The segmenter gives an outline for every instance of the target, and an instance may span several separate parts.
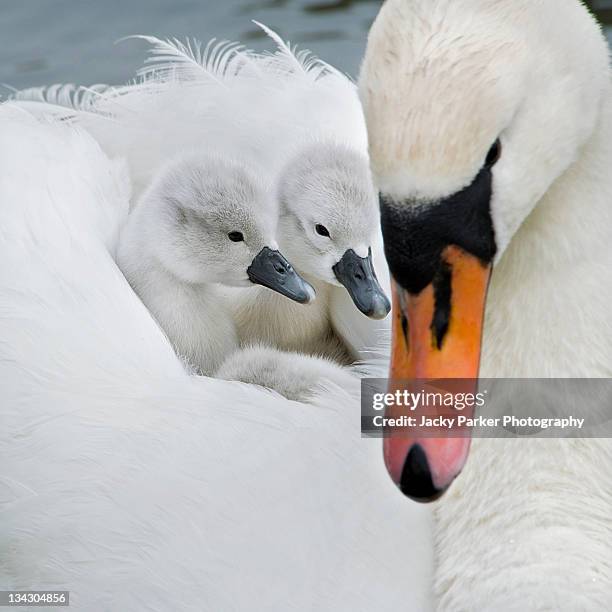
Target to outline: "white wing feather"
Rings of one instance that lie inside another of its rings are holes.
[[[110,86],[103,84],[96,84],[89,87],[78,86],[74,84],[56,84],[46,87],[39,87],[31,88],[15,92],[12,96],[12,99],[38,101],[73,109],[80,111],[90,111],[95,104],[96,100],[102,95],[112,89]]]
[[[221,84],[225,76],[230,76],[239,70],[241,62],[245,60],[247,56],[242,45],[236,42],[211,40],[205,47],[197,40],[188,38],[183,42],[176,38],[163,40],[152,36],[137,35],[129,38],[143,39],[151,45],[150,55],[145,61],[145,65],[138,71],[138,75],[145,80],[151,79],[156,80],[176,79],[189,81],[203,79],[211,79]],[[235,61],[240,58],[240,62]]]
[[[274,61],[270,64],[275,67],[281,72],[283,72],[306,75],[315,80],[327,73],[340,74],[336,68],[320,59],[309,50],[305,49],[298,52],[297,47],[292,48],[289,41],[285,42],[276,32],[267,26],[253,19],[253,23],[259,27],[274,41],[277,46],[277,50],[275,54],[271,55]],[[269,53],[264,55],[264,57],[270,57]]]
[[[103,84],[96,84],[89,87],[79,86],[72,84],[54,84],[46,87],[35,87],[13,92],[9,98],[10,101],[19,102],[21,106],[39,115],[49,114],[59,118],[72,118],[80,114],[87,113],[101,114],[95,107],[100,98],[114,91],[113,87]]]

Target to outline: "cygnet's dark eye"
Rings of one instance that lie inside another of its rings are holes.
[[[315,227],[316,232],[320,235],[324,237],[330,237],[330,233],[326,227],[318,223]]]
[[[502,147],[501,143],[499,139],[497,139],[489,151],[486,158],[485,163],[485,168],[492,168],[497,162],[500,159],[502,151]]]
[[[238,231],[233,231],[229,233],[228,234],[228,238],[233,242],[240,242],[244,241],[244,237],[242,233]]]

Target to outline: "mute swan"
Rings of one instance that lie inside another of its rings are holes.
[[[481,375],[489,377],[611,377],[612,335],[608,306],[612,298],[612,175],[612,101],[608,48],[598,26],[581,3],[574,0],[386,0],[371,31],[360,80],[374,173],[380,189],[386,253],[394,279],[395,307],[392,374],[398,378],[476,377],[478,372],[484,302],[491,264],[496,264],[488,294],[484,325]],[[488,609],[608,609],[612,594],[611,508],[612,504],[612,442],[593,440],[479,441],[463,474],[437,507],[436,553],[438,566],[435,583],[440,610]],[[469,440],[404,440],[386,439],[385,459],[392,476],[407,495],[423,500],[434,498],[448,487],[467,459]]]
[[[377,468],[378,442],[359,438],[359,410],[354,388],[332,389],[311,406],[283,400],[254,387],[188,375],[166,339],[126,282],[112,258],[118,230],[125,222],[129,196],[123,164],[109,161],[90,137],[64,123],[44,124],[15,108],[0,106],[0,258],[0,387],[3,407],[0,413],[0,585],[4,588],[68,589],[71,606],[79,611],[122,610],[245,610],[260,610],[429,610],[430,549],[427,508],[406,506]]]
[[[237,346],[234,322],[214,284],[219,283],[229,286],[262,285],[302,304],[311,302],[314,298],[313,288],[300,278],[278,250],[275,239],[277,212],[269,187],[239,161],[214,156],[197,154],[181,158],[162,169],[130,216],[119,243],[118,263],[131,285],[166,332],[179,354],[201,373],[211,375]]]
[[[142,80],[130,86],[105,89],[97,85],[91,92],[74,91],[70,86],[20,92],[16,97],[29,109],[33,100],[43,101],[46,112],[62,113],[61,104],[76,106],[64,112],[93,134],[109,155],[127,157],[137,196],[143,191],[168,156],[201,147],[235,156],[237,152],[279,184],[280,216],[278,240],[282,251],[290,249],[299,271],[317,289],[318,300],[307,310],[263,291],[231,292],[230,304],[234,306],[239,335],[243,344],[265,342],[283,349],[330,355],[344,362],[368,355],[367,350],[379,347],[388,329],[388,322],[369,321],[352,309],[345,287],[359,311],[378,320],[387,316],[390,306],[385,291],[389,283],[380,239],[378,204],[368,164],[365,122],[354,83],[327,64],[310,56],[307,51],[297,54],[272,31],[262,26],[279,46],[274,55],[259,55],[230,44],[209,44],[203,52],[197,42],[190,45],[144,37],[152,46],[152,57],[141,73]],[[380,284],[373,269],[375,265],[381,277]]]

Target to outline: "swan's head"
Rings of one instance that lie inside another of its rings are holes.
[[[377,279],[372,263],[371,246],[379,223],[378,200],[372,181],[367,158],[344,146],[327,143],[316,143],[305,147],[291,160],[283,171],[280,183],[280,200],[281,204],[279,235],[287,255],[301,271],[329,284],[346,287],[357,307],[367,316],[378,319],[386,317],[390,309],[390,304]]]
[[[372,167],[379,188],[386,255],[394,281],[394,345],[391,376],[399,379],[432,378],[477,378],[484,307],[491,265],[500,259],[519,227],[556,180],[571,167],[596,128],[603,99],[609,88],[608,50],[597,24],[578,1],[570,0],[386,0],[371,31],[360,80],[360,90],[368,126]],[[461,470],[468,453],[469,439],[417,440],[408,438],[386,440],[385,460],[395,482],[412,498],[430,500],[444,491]]]
[[[263,285],[299,302],[306,303],[314,300],[314,290],[294,270],[278,249],[276,238],[278,211],[273,189],[245,166],[233,160],[211,156],[195,156],[178,160],[168,165],[145,193],[138,207],[142,207],[149,225],[144,230],[159,262],[171,273],[187,284],[218,283],[230,286],[250,286],[254,283]]]

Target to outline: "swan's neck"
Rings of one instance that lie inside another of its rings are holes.
[[[612,95],[605,100],[598,125],[576,161],[552,186],[517,233],[494,273],[488,302],[481,376],[606,376],[612,373],[605,357],[612,352],[612,333],[608,333],[607,311],[612,295],[612,261],[610,243],[612,220]]]

